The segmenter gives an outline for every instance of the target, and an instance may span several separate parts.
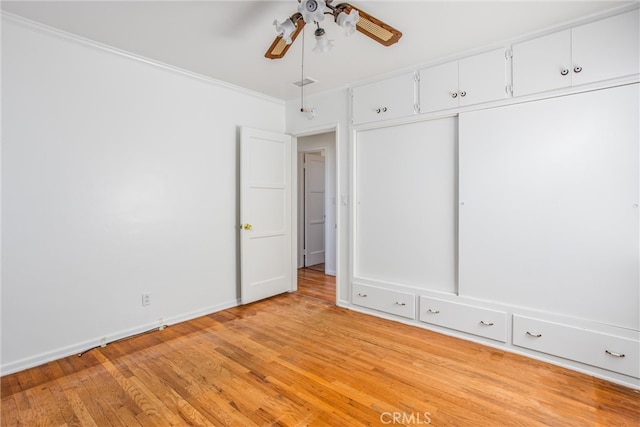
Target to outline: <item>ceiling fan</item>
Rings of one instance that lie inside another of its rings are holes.
[[[299,0],[298,11],[280,23],[274,20],[277,36],[265,54],[266,59],[280,59],[284,56],[306,24],[315,23],[317,27],[315,34],[317,44],[313,51],[326,51],[331,48],[332,42],[326,38],[325,31],[319,25],[326,15],[332,15],[336,23],[344,29],[346,35],[350,35],[357,31],[386,46],[396,43],[402,36],[401,32],[387,24],[348,3],[341,3],[335,6],[331,5],[333,0]]]

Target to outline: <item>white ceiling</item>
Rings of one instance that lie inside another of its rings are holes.
[[[23,1],[2,1],[2,10],[145,57],[282,99],[292,99],[299,96],[300,90],[291,83],[301,79],[301,35],[283,60],[271,60],[263,57],[274,37],[273,19],[281,21],[295,12],[298,2],[294,0],[266,1]],[[404,34],[398,44],[386,48],[359,33],[344,37],[341,29],[327,18],[323,23],[329,37],[335,41],[335,47],[331,52],[319,55],[311,52],[314,43],[312,26],[306,26],[305,74],[319,81],[305,88],[307,94],[330,89],[496,43],[602,11],[638,2],[596,1],[396,1],[352,0],[353,4],[400,30]]]

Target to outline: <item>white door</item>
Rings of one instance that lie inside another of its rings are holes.
[[[572,85],[582,84],[635,74],[639,72],[640,56],[640,43],[639,22],[640,16],[637,10],[574,28],[571,32],[572,42]],[[577,72],[574,67],[582,67]]]
[[[305,266],[310,266],[320,264],[325,262],[325,158],[320,155],[307,153],[305,156],[305,228]]]
[[[245,304],[292,290],[294,265],[292,259],[291,170],[291,136],[243,127],[241,131],[240,146],[240,182],[241,258],[241,302]]]
[[[459,92],[460,90],[459,102],[461,107],[463,106],[503,99],[507,96],[506,87],[507,82],[506,73],[506,68],[507,62],[504,48],[500,48],[485,53],[472,56],[459,60]]]
[[[571,61],[571,30],[565,30],[513,45],[513,90],[514,96],[520,96],[567,87],[571,85],[572,66]]]
[[[458,85],[458,61],[453,61],[424,69],[420,71],[420,96],[421,112],[423,113],[459,107],[458,94],[459,90]]]

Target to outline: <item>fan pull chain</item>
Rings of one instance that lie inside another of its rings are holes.
[[[302,32],[302,45],[301,66],[301,77],[300,81],[301,83],[300,87],[301,93],[301,106],[300,111],[304,113],[305,112],[304,103],[304,62],[305,40],[305,31],[303,27]]]

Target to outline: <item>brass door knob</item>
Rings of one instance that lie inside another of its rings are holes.
[[[250,224],[246,224],[242,225],[242,227],[243,229],[248,231],[252,230],[252,225]]]

